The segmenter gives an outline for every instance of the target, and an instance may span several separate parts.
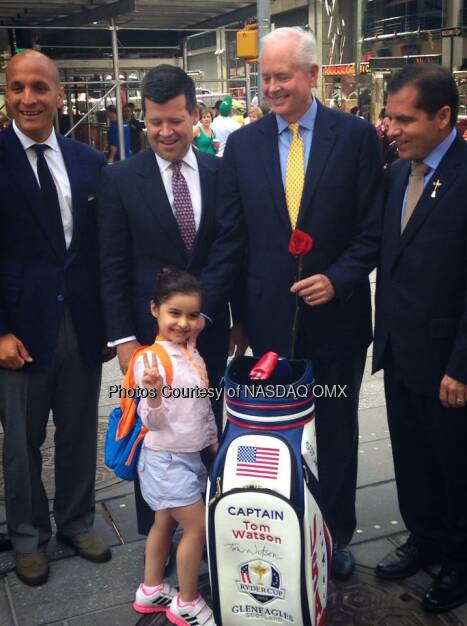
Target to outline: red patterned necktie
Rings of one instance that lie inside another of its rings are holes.
[[[172,163],[172,180],[173,202],[175,215],[179,228],[182,239],[188,252],[191,253],[196,236],[196,228],[192,203],[187,183],[181,171],[182,161],[177,161]]]

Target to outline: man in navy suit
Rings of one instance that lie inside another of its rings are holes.
[[[0,415],[5,434],[3,455],[7,522],[16,557],[16,573],[28,585],[39,585],[47,580],[49,570],[46,550],[51,534],[48,499],[41,478],[42,461],[40,447],[44,441],[50,410],[55,423],[55,484],[54,515],[58,530],[58,539],[74,546],[81,556],[98,563],[110,559],[110,550],[93,530],[96,451],[97,407],[104,342],[96,270],[98,261],[95,201],[100,171],[105,162],[104,157],[83,144],[63,138],[55,133],[53,123],[57,109],[63,104],[63,92],[56,67],[49,58],[35,51],[26,51],[13,57],[7,69],[7,105],[14,124],[0,134]]]
[[[452,76],[442,67],[419,65],[407,67],[388,84],[387,114],[390,120],[389,136],[397,142],[400,159],[390,168],[386,198],[382,250],[377,284],[374,371],[384,368],[387,408],[400,510],[410,535],[406,543],[383,559],[375,573],[383,579],[396,580],[410,576],[423,566],[441,562],[442,567],[423,599],[424,608],[434,612],[449,610],[467,601],[467,217],[467,146],[455,128],[458,108],[458,92]]]
[[[211,245],[219,228],[215,212],[215,200],[218,181],[219,158],[192,149],[193,130],[198,114],[194,83],[182,69],[161,64],[146,74],[142,86],[142,104],[150,148],[125,161],[104,169],[99,207],[101,250],[101,283],[107,334],[110,345],[116,345],[121,369],[125,372],[135,347],[152,343],[155,338],[155,325],[150,309],[157,272],[165,266],[173,266],[200,275],[207,263]],[[227,355],[230,321],[227,297],[217,298],[215,307],[211,305],[212,298],[206,297],[202,309],[209,319],[199,338],[198,347],[206,362],[211,386],[218,385],[224,372]],[[174,182],[174,175],[182,177],[190,197],[190,217],[193,221],[194,242],[186,242],[180,221]],[[153,514],[141,497],[136,480],[136,499],[139,531],[146,535],[153,522]],[[219,430],[222,422],[222,404],[218,402],[214,409]]]
[[[356,525],[355,508],[358,432],[357,417],[358,399],[367,349],[372,337],[369,274],[376,264],[379,238],[381,167],[375,130],[363,120],[322,106],[310,93],[318,78],[314,36],[299,28],[280,28],[264,37],[261,59],[263,90],[273,113],[233,133],[228,140],[222,163],[219,210],[225,228],[211,251],[214,262],[206,272],[212,295],[221,289],[230,262],[247,246],[247,262],[245,319],[251,347],[257,356],[271,350],[286,356],[290,354],[296,293],[299,301],[300,325],[296,347],[298,355],[313,360],[317,384],[346,386],[346,397],[317,398],[317,430],[319,474],[324,512],[335,542],[332,573],[337,578],[347,578],[353,572],[354,562],[348,546]],[[286,199],[292,141],[297,141],[301,157],[295,164],[302,172],[298,217],[291,217]],[[303,280],[295,282],[296,262],[287,249],[294,226],[313,236],[313,249],[303,260]],[[298,130],[298,138],[293,139],[292,129]]]

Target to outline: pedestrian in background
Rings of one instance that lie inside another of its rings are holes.
[[[145,148],[145,139],[143,130],[144,128],[144,124],[136,119],[134,111],[135,107],[134,103],[130,102],[124,106],[123,111],[124,119],[127,121],[130,128],[130,146],[132,155],[136,154]]]
[[[112,164],[120,159],[119,136],[118,129],[117,110],[115,105],[109,105],[106,109],[109,122],[108,133],[108,156],[107,163]],[[125,151],[125,157],[128,158],[131,156],[131,142],[130,127],[127,118],[123,122],[124,143]]]
[[[215,135],[211,127],[213,116],[210,109],[205,109],[201,111],[200,118],[200,122],[193,128],[193,144],[201,151],[215,156],[217,152],[216,147],[220,143],[215,141]]]

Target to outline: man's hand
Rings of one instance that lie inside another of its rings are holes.
[[[463,408],[466,406],[467,398],[467,385],[456,380],[445,374],[440,385],[440,389],[439,398],[442,404],[447,408]]]
[[[238,322],[235,322],[230,330],[229,341],[229,351],[228,353],[229,357],[236,357],[243,356],[245,352],[248,347],[248,337],[244,325]]]
[[[290,291],[299,295],[308,306],[316,306],[324,304],[332,300],[336,294],[333,285],[325,275],[317,274],[301,280],[293,284]]]
[[[31,363],[33,360],[23,343],[13,333],[9,333],[0,335],[0,367],[14,370],[22,368],[25,363]]]
[[[115,357],[117,352],[115,347],[110,347],[106,346],[103,348],[102,355],[102,362],[105,363],[111,360]]]
[[[204,329],[206,325],[206,318],[202,315],[200,315],[197,320],[197,324],[194,330],[190,335],[189,339],[190,343],[194,346],[196,346],[197,340],[199,335]]]
[[[127,342],[117,345],[117,354],[121,371],[124,375],[128,368],[129,363],[133,354],[135,350],[142,345],[136,340],[132,340]]]
[[[216,455],[219,448],[219,444],[220,443],[216,442],[212,444],[210,444],[209,449],[210,454],[214,457]]]

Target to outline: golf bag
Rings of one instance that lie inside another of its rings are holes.
[[[259,359],[242,356],[232,361],[227,370],[225,380],[227,423],[218,453],[212,467],[207,492],[207,522],[209,566],[215,617],[217,626],[244,626],[248,617],[257,626],[276,624],[293,624],[297,626],[324,626],[332,542],[319,507],[312,364],[307,360],[290,361],[280,358],[272,375],[266,380],[251,380],[250,372]]]

